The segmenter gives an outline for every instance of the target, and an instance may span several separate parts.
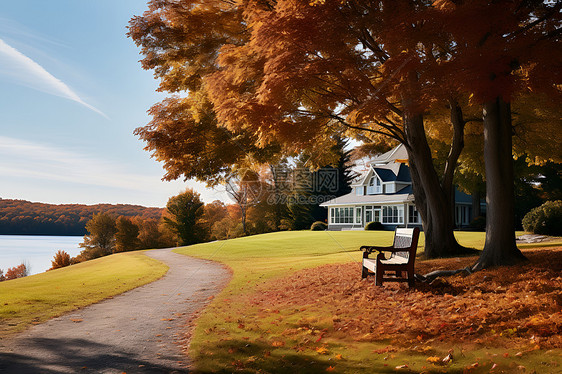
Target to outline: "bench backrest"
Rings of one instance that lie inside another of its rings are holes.
[[[398,249],[403,248],[407,250],[398,252],[394,252],[391,257],[395,256],[399,256],[409,260],[410,252],[414,253],[414,258],[416,253],[419,234],[419,228],[397,228],[395,232],[394,240],[393,244],[393,248]]]

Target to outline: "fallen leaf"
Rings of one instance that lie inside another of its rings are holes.
[[[330,366],[327,368],[326,369],[327,372],[331,372],[335,370],[335,367],[331,366]]]
[[[324,347],[318,347],[317,349],[316,347],[316,352],[320,354],[327,354],[328,352],[328,350]]]
[[[77,319],[70,319],[72,322],[79,323],[83,321],[83,319],[75,318]]]
[[[274,347],[281,347],[285,345],[285,342],[281,341],[275,341],[270,344]]]
[[[432,357],[429,357],[425,360],[431,363],[436,364],[441,363],[441,361],[442,361],[440,357],[434,356],[430,356]]]
[[[342,360],[343,358],[342,354],[338,354],[334,356],[336,357],[335,358],[338,360]]]
[[[396,369],[407,369],[408,367],[409,366],[405,364],[403,365],[396,366],[395,370]]]

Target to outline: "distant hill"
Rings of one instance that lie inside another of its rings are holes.
[[[78,204],[64,204],[60,205],[37,203],[21,200],[0,199],[0,235],[56,235],[65,236],[86,234],[85,225],[94,213],[107,212],[117,217],[121,215],[126,216],[140,216],[144,218],[160,219],[164,208],[152,208],[135,205],[119,204],[115,205],[111,204],[84,205]]]

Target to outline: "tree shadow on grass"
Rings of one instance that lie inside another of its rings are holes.
[[[264,341],[251,342],[239,339],[232,339],[219,342],[213,346],[213,352],[204,352],[198,361],[201,363],[202,370],[197,370],[197,373],[234,373],[232,372],[283,374],[289,373],[316,374],[331,372],[339,373],[343,372],[352,373],[395,373],[397,364],[393,364],[383,360],[382,354],[378,363],[371,360],[368,366],[354,360],[349,360],[344,357],[352,357],[352,352],[344,353],[339,360],[329,347],[327,354],[318,354],[314,347],[318,345],[304,347],[298,344],[293,347],[289,341],[283,347],[274,347]],[[405,373],[412,372],[406,369]]]
[[[34,374],[39,373],[91,373],[110,372],[120,373],[124,372],[131,373],[189,373],[185,363],[182,367],[178,362],[178,357],[161,355],[156,359],[150,360],[150,356],[155,354],[151,352],[146,352],[146,357],[141,357],[137,354],[120,350],[116,346],[96,343],[85,339],[66,339],[36,338],[34,339],[26,339],[14,347],[14,352],[0,352],[0,373]]]

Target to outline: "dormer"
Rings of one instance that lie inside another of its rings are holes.
[[[368,195],[389,194],[398,193],[407,186],[411,185],[411,181],[408,167],[403,163],[395,163],[387,165],[371,167],[369,171],[352,186],[355,190],[355,195],[358,196]]]
[[[373,174],[369,180],[367,187],[367,194],[370,195],[379,194],[383,193],[383,184],[381,178],[375,173],[373,173]]]

